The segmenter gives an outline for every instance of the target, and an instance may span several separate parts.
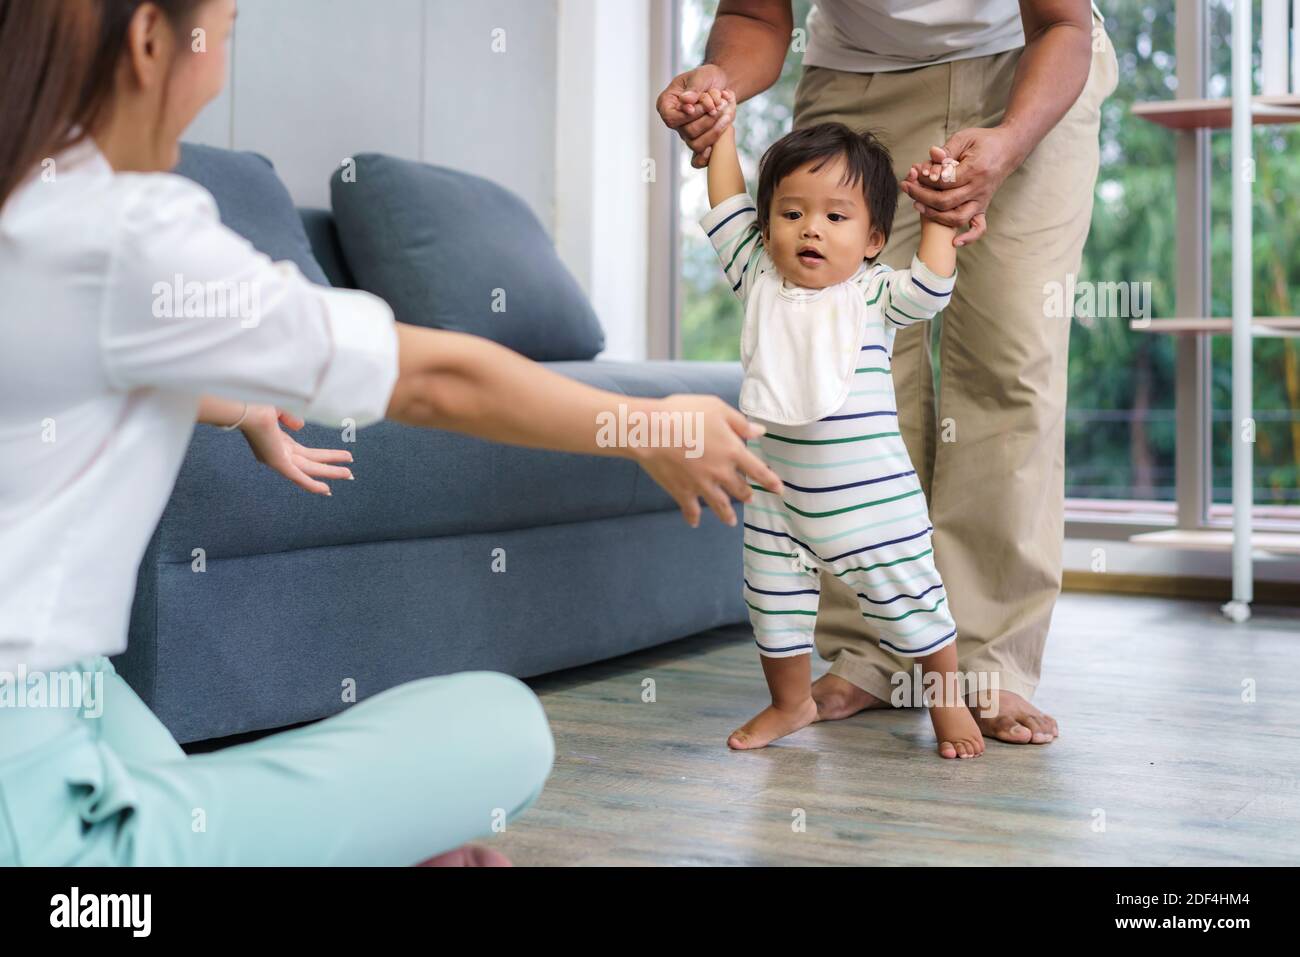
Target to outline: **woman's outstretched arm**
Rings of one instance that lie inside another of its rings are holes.
[[[451,430],[499,442],[586,454],[620,456],[636,460],[677,501],[690,525],[698,525],[700,497],[729,525],[737,521],[729,499],[750,500],[749,481],[775,492],[781,489],[780,479],[746,447],[745,441],[763,431],[715,395],[679,395],[661,399],[635,397],[601,391],[553,372],[496,343],[468,334],[398,324],[399,372],[386,417],[405,424]],[[616,419],[635,421],[634,412],[650,422],[654,413],[680,416],[685,435],[694,436],[689,446],[610,443],[601,423]]]

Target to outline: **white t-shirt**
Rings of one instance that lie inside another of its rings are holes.
[[[292,264],[275,264],[221,224],[212,195],[187,179],[165,174],[116,174],[90,141],[56,158],[51,177],[32,175],[0,210],[0,672],[59,669],[85,657],[123,651],[138,565],[172,488],[191,435],[201,394],[275,404],[322,424],[338,425],[345,416],[365,425],[383,417],[397,374],[397,347],[392,312],[384,302],[368,294],[315,287]],[[203,290],[206,318],[184,318],[189,291]],[[221,292],[238,292],[253,310],[221,305]]]
[[[1025,45],[1023,29],[1018,0],[816,0],[806,20],[807,44],[803,64],[859,73],[885,72],[1002,53]],[[1100,20],[1102,16],[1094,3],[1092,12]]]

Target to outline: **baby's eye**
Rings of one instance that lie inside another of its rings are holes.
[[[833,222],[838,222],[846,220],[848,218],[844,215],[839,213],[832,213],[827,216]]]
[[[793,221],[801,217],[801,213],[794,210],[789,210],[782,214],[783,218]]]

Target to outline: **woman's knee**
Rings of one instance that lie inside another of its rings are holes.
[[[497,712],[507,716],[509,739],[522,768],[528,770],[538,786],[549,776],[554,761],[555,745],[547,716],[539,698],[523,681],[505,674],[488,672],[477,674],[484,682],[484,701]]]
[[[554,740],[543,706],[534,692],[520,680],[506,674],[484,671],[463,673],[430,680],[442,686],[441,691],[454,690],[458,726],[475,728],[484,735],[484,757],[511,769],[530,792],[537,790],[550,774],[555,754]]]

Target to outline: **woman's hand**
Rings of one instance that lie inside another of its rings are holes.
[[[634,457],[652,478],[661,485],[678,504],[688,524],[698,528],[701,511],[699,499],[703,499],[723,521],[733,526],[738,522],[730,499],[748,502],[753,497],[750,481],[778,495],[783,489],[780,478],[746,447],[746,440],[763,435],[764,427],[749,422],[741,413],[716,396],[700,395],[674,395],[663,400],[658,409],[670,414],[680,413],[684,422],[688,416],[701,425],[694,434],[695,445],[691,447],[642,447],[634,450]]]
[[[350,463],[353,459],[352,454],[344,450],[307,448],[301,445],[282,429],[281,425],[296,431],[304,426],[304,420],[269,405],[250,405],[240,429],[257,460],[309,492],[328,496],[332,494],[327,484],[320,479],[352,480],[354,476],[349,469],[332,463]]]

